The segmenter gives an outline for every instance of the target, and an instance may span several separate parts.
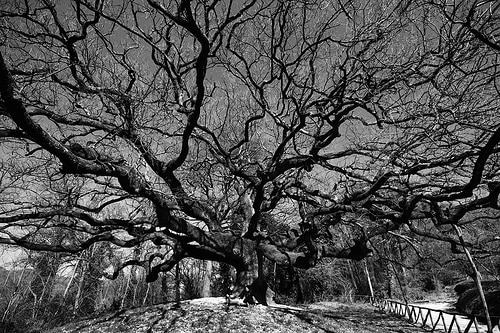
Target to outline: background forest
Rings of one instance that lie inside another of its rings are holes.
[[[233,281],[234,269],[227,265],[192,259],[183,261],[173,270],[161,274],[158,281],[147,283],[144,271],[137,267],[122,271],[116,279],[110,280],[108,266],[111,262],[140,257],[147,248],[137,247],[131,252],[125,253],[107,242],[76,255],[27,251],[7,268],[0,268],[0,307],[2,332],[23,332],[60,325],[77,319],[128,308],[202,297],[226,296]],[[409,301],[438,299],[457,300],[452,286],[472,276],[469,266],[464,254],[453,254],[447,244],[403,234],[387,236],[373,244],[377,251],[372,257],[359,261],[336,259],[323,259],[316,267],[306,270],[270,263],[266,267],[266,274],[276,302],[284,304],[295,304],[337,300],[343,302],[364,300],[363,296],[385,297]],[[500,264],[497,256],[482,252],[475,257],[485,279],[498,280]],[[484,234],[499,232],[486,227],[470,236],[480,242]]]

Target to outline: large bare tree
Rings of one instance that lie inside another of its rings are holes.
[[[400,0],[372,1],[257,0],[165,1],[16,0],[2,2],[0,9],[0,140],[2,167],[0,226],[0,242],[43,251],[79,252],[98,242],[110,242],[123,248],[148,243],[156,245],[148,255],[115,266],[115,275],[126,265],[144,266],[150,281],[188,257],[227,263],[236,268],[235,297],[254,281],[263,282],[262,260],[304,268],[313,267],[322,256],[359,260],[371,254],[370,239],[402,229],[452,244],[455,250],[460,240],[445,230],[449,225],[473,224],[472,216],[498,220],[500,115],[499,68],[499,5],[493,1]],[[58,243],[39,235],[46,229],[68,230],[68,238],[61,236]]]

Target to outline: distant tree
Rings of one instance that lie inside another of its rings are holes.
[[[235,268],[233,296],[241,295],[256,281],[262,294],[266,261],[305,269],[315,266],[321,257],[361,260],[372,253],[369,243],[382,235],[407,228],[411,233],[458,247],[458,237],[442,231],[450,225],[462,225],[470,214],[481,214],[491,221],[498,219],[500,118],[499,67],[499,4],[493,0],[452,2],[436,0],[338,1],[218,1],[100,1],[76,0],[61,2],[27,0],[3,2],[0,11],[0,162],[11,167],[3,171],[0,219],[0,243],[22,246],[31,250],[77,253],[103,241],[129,249],[144,243],[157,249],[146,256],[116,264],[114,278],[124,268],[131,265],[144,267],[147,281],[154,280],[186,258],[216,261]],[[56,183],[70,177],[81,194],[62,202],[51,194]],[[79,237],[48,243],[35,235],[48,230],[78,231]],[[290,226],[282,234],[268,232],[270,217]],[[480,251],[484,244],[467,242],[468,247]]]
[[[56,282],[57,282],[57,272],[62,262],[61,254],[57,253],[43,252],[37,252],[33,253],[29,253],[27,259],[29,263],[28,267],[32,267],[31,280],[29,283],[29,292],[26,296],[25,302],[32,305],[30,313],[24,314],[29,318],[38,319],[42,321],[47,318],[47,304],[50,304],[52,300]]]
[[[27,273],[25,269],[20,269],[18,270],[11,270],[6,273],[8,274],[2,274],[5,279],[2,282],[1,316],[0,325],[0,332],[4,333],[11,332],[17,332],[16,330],[29,318],[32,313],[32,303],[27,306],[23,304],[29,288],[29,273]],[[26,263],[24,263],[24,268],[26,268]],[[4,273],[6,272],[2,269]]]

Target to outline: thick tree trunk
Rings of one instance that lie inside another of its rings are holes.
[[[239,271],[237,274],[235,284],[234,282],[230,298],[233,300],[239,299],[240,301],[230,301],[231,305],[233,303],[255,304],[270,305],[275,304],[274,299],[274,292],[269,286],[264,277],[258,277],[252,278],[254,272],[244,271]]]
[[[313,266],[317,259],[317,253],[311,253],[307,252],[303,253],[286,251],[271,243],[266,240],[255,240],[238,236],[219,233],[211,233],[211,239],[219,244],[227,244],[227,247],[220,248],[218,252],[213,252],[201,246],[185,246],[187,256],[197,259],[218,261],[230,265],[236,269],[236,275],[234,279],[228,295],[229,303],[236,303],[236,299],[242,299],[249,303],[254,302],[262,304],[273,304],[274,291],[270,290],[265,279],[264,264],[264,260],[270,260],[278,264],[301,268],[305,269]]]
[[[237,270],[235,280],[232,287],[232,291],[230,297],[232,299],[242,299],[244,304],[257,304],[268,305],[275,304],[273,299],[274,293],[269,287],[265,279],[263,266],[264,262],[264,258],[260,255],[256,255],[247,262],[247,263]]]

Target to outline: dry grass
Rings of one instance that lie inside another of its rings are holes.
[[[167,332],[171,333],[196,332],[202,333],[237,332],[247,333],[254,332],[318,332],[353,333],[372,333],[376,332],[403,333],[426,332],[410,324],[405,321],[390,315],[381,313],[376,309],[369,305],[330,303],[319,303],[304,307],[300,310],[289,308],[273,308],[261,306],[242,307],[238,306],[227,306],[222,299],[209,299],[205,301],[183,302],[180,308],[176,308],[174,304],[166,304],[142,308],[132,309],[74,323],[49,331],[51,333],[75,332],[80,333],[92,332],[121,333],[143,333]]]

